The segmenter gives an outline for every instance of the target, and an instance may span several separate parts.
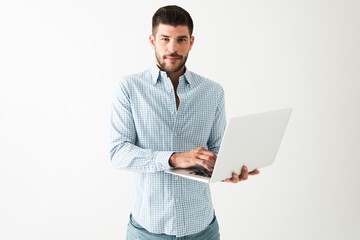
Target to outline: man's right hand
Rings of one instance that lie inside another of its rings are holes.
[[[202,147],[186,152],[180,153],[175,153],[170,157],[169,161],[169,165],[172,167],[188,168],[196,165],[200,165],[207,169],[209,171],[213,171],[212,167],[207,163],[209,163],[213,166],[215,166],[215,164],[217,156],[216,154]]]

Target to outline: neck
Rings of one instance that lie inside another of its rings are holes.
[[[168,77],[171,79],[172,83],[177,85],[179,82],[179,80],[180,76],[184,74],[185,70],[185,69],[183,66],[179,71],[175,72],[166,72]]]
[[[185,70],[185,66],[183,66],[179,71],[175,72],[166,72],[167,75],[170,79],[175,88],[178,86],[179,82],[179,80],[180,76],[184,74]],[[157,64],[158,67],[163,71],[165,70],[163,69]]]

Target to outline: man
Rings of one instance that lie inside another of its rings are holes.
[[[127,169],[133,171],[132,195],[130,220],[127,232],[127,239],[174,239],[186,236],[186,239],[220,239],[219,230],[212,204],[209,185],[201,182],[165,173],[164,170],[173,167],[187,168],[196,165],[201,165],[210,171],[215,164],[217,155],[226,125],[224,103],[224,91],[220,85],[188,70],[185,65],[189,52],[194,44],[193,27],[193,22],[188,12],[177,6],[167,6],[159,9],[153,16],[152,29],[152,34],[149,39],[151,46],[155,51],[156,63],[148,70],[122,78],[117,86],[112,104],[111,121],[111,160],[116,168]],[[236,183],[242,180],[246,180],[248,176],[258,174],[258,169],[248,173],[247,168],[243,167],[240,175],[234,173],[232,177],[224,181]]]

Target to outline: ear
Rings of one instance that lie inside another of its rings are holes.
[[[155,49],[155,37],[152,33],[149,37],[149,41],[152,48],[153,49]]]
[[[190,46],[189,51],[191,50],[194,43],[194,36],[191,36],[190,42]]]

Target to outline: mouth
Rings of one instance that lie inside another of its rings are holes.
[[[170,61],[176,61],[182,59],[178,57],[167,57],[166,59]]]

